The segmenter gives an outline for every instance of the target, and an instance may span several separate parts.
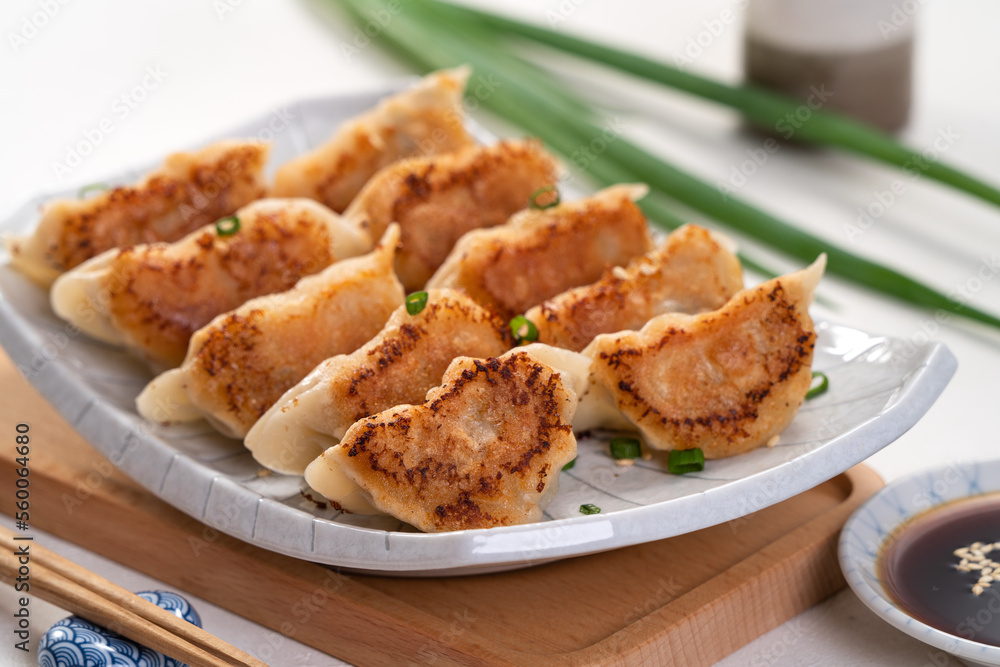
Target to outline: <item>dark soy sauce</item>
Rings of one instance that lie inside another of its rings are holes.
[[[952,502],[917,516],[899,530],[897,538],[882,549],[878,565],[879,574],[888,592],[897,604],[921,622],[953,635],[981,643],[1000,646],[1000,576],[977,597],[971,589],[980,577],[980,571],[965,572],[955,569],[961,559],[953,554],[955,550],[979,542],[986,544],[1000,541],[1000,494],[991,494],[979,498]],[[994,549],[985,558],[1000,562],[1000,549]]]

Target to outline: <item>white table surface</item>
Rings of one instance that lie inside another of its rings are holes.
[[[5,0],[0,9],[0,79],[3,149],[0,153],[0,209],[10,206],[43,189],[99,181],[102,175],[198,143],[205,134],[302,96],[361,90],[413,72],[374,46],[346,59],[340,46],[351,38],[347,21],[329,22],[307,0],[180,0],[138,3],[121,0]],[[844,228],[899,176],[896,172],[838,154],[785,149],[766,163],[740,191],[740,195],[841,245],[904,270],[947,292],[966,284],[981,285],[971,303],[1000,314],[1000,278],[995,267],[1000,249],[1000,210],[924,182],[913,183],[862,236],[850,239]],[[913,429],[867,462],[887,480],[930,465],[999,455],[996,416],[1000,362],[1000,334],[953,319],[938,326],[933,313],[902,305],[827,277],[820,291],[835,307],[816,306],[815,314],[870,331],[921,341],[928,337],[945,342],[959,360],[959,370],[942,397]],[[943,158],[1000,185],[1000,38],[1000,4],[986,0],[919,2],[914,116],[903,137],[915,148],[927,148],[942,131],[955,137]],[[598,81],[593,93],[613,99],[630,135],[712,182],[723,181],[762,139],[742,132],[732,113],[585,69],[561,65],[574,82]],[[879,621],[847,590],[751,643],[719,665],[948,665],[946,657]],[[519,16],[546,24],[552,12],[566,15],[558,27],[626,46],[671,61],[728,9],[742,17],[743,0],[589,2],[585,0],[520,0],[503,4]],[[718,31],[689,67],[730,80],[740,78],[741,19]],[[275,634],[194,597],[208,630],[252,653],[259,653]],[[158,587],[152,579],[36,530],[37,540],[132,590]],[[344,664],[283,637],[272,666],[321,666]],[[67,150],[105,119],[111,119],[110,130],[77,168],[60,177],[55,163],[65,162]],[[32,619],[35,639],[64,612],[37,600]],[[8,666],[35,664],[35,656],[15,652],[6,629],[0,640],[0,662]],[[0,590],[0,628],[5,628],[15,605],[12,590]],[[141,84],[149,72],[142,100],[124,107],[121,97]],[[34,33],[25,25],[43,23]],[[509,130],[486,121],[502,134]]]

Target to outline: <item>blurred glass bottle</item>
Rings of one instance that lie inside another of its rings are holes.
[[[751,0],[747,9],[744,48],[746,81],[787,94],[791,97],[843,112],[890,132],[903,128],[908,118],[912,96],[914,16],[919,0]]]

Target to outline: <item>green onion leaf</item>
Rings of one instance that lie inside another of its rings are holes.
[[[538,331],[535,325],[529,320],[521,315],[517,315],[510,322],[510,331],[515,341],[519,344],[535,341],[538,337]]]
[[[561,202],[560,194],[558,190],[555,186],[545,186],[532,193],[529,197],[529,205],[531,209],[542,210],[558,206]]]
[[[613,458],[617,460],[638,458],[641,454],[641,447],[638,439],[627,437],[617,437],[610,440],[610,451]]]
[[[575,458],[569,462],[562,467],[562,471],[570,470],[574,467],[576,462],[576,458]]]
[[[82,187],[78,192],[78,199],[84,199],[89,192],[105,191],[111,188],[108,185],[103,183],[94,183]]]
[[[521,37],[663,85],[737,110],[749,119],[766,128],[773,128],[789,115],[795,115],[802,105],[801,101],[752,85],[731,85],[624,50],[575,36],[561,30],[555,30],[509,18],[471,7],[461,6],[446,2],[434,2],[429,4],[456,23],[462,22],[494,34]],[[1000,191],[996,187],[940,161],[926,159],[920,153],[901,144],[890,135],[843,114],[823,109],[811,109],[810,117],[795,128],[795,139],[822,145],[835,146],[868,158],[897,166],[908,172],[914,171],[996,205],[1000,205]]]
[[[601,513],[601,509],[595,505],[591,504],[584,504],[580,506],[579,510],[581,514],[589,515]]]
[[[705,459],[702,451],[699,447],[687,450],[671,450],[668,457],[668,471],[673,474],[683,474],[693,472],[699,472],[704,469]]]
[[[218,220],[215,224],[215,228],[218,236],[223,237],[231,236],[237,233],[240,229],[241,224],[239,218],[234,215]]]
[[[426,290],[412,293],[406,297],[405,303],[408,314],[413,315],[419,314],[427,305],[428,297]]]
[[[809,400],[821,395],[827,391],[829,387],[829,382],[828,378],[824,373],[817,371],[812,371],[812,378],[814,379],[818,377],[822,379],[819,384],[810,388],[806,394],[804,399]]]

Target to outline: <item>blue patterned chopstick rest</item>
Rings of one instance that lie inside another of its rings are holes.
[[[185,667],[182,663],[76,616],[71,616],[56,623],[42,636],[38,650],[39,667]],[[201,617],[185,598],[175,593],[164,591],[137,592],[140,597],[201,628]]]

